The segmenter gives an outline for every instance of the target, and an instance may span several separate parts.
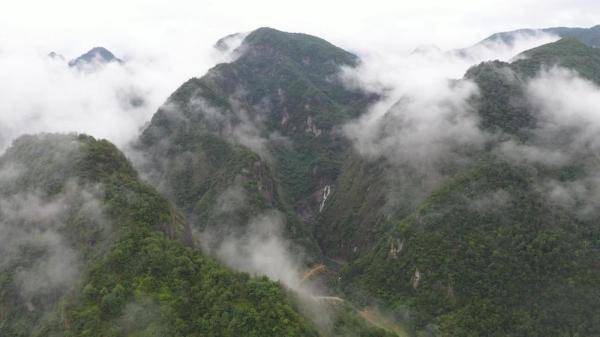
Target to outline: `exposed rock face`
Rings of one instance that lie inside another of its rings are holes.
[[[256,190],[244,188],[251,203],[235,222],[242,227],[249,217],[262,209],[273,208],[286,212],[291,234],[309,238],[317,215],[324,206],[340,168],[340,159],[351,146],[336,130],[340,125],[361,113],[373,97],[359,90],[348,90],[337,76],[343,66],[355,66],[358,61],[357,57],[318,38],[303,34],[287,33],[268,28],[261,28],[248,34],[234,52],[237,56],[234,61],[217,65],[203,77],[191,79],[179,88],[158,111],[140,139],[139,149],[147,158],[149,163],[162,163],[148,168],[149,173],[161,181],[162,188],[188,215],[198,229],[223,225],[206,210],[216,206],[216,196],[234,184],[235,177],[242,176],[250,183],[258,185]],[[216,44],[220,49],[226,48],[227,41],[241,36],[228,36]],[[183,177],[190,177],[185,181],[180,181]]]

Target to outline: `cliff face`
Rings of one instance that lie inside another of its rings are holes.
[[[373,98],[360,91],[347,89],[340,79],[342,67],[352,67],[358,63],[357,57],[318,38],[302,34],[285,33],[269,28],[261,28],[247,35],[235,52],[239,55],[235,61],[218,65],[202,77],[189,80],[177,90],[157,112],[141,137],[137,148],[146,156],[148,164],[146,169],[177,205],[186,211],[194,227],[200,230],[213,229],[217,227],[243,227],[251,217],[267,209],[276,209],[285,214],[288,226],[287,235],[308,249],[311,254],[320,251],[312,235],[312,228],[322,203],[324,189],[336,179],[341,167],[341,161],[349,145],[337,128],[344,122],[358,115]],[[220,207],[218,196],[231,189],[240,192],[248,203],[225,221],[218,213]]]

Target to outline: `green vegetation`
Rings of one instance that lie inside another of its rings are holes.
[[[471,100],[473,105],[476,107],[479,114],[481,128],[492,132],[496,132],[519,136],[523,138],[526,137],[527,130],[535,126],[535,118],[528,110],[523,88],[525,81],[512,70],[511,64],[498,61],[487,62],[471,68],[466,73],[465,78],[474,81],[480,89],[481,94]]]
[[[287,230],[285,234],[309,254],[319,256],[319,249],[311,233],[311,225],[319,208],[319,190],[336,179],[340,172],[343,156],[350,145],[334,128],[360,113],[372,98],[360,91],[347,89],[338,78],[341,66],[355,66],[358,61],[357,57],[318,38],[307,35],[287,33],[268,28],[260,28],[246,37],[241,48],[244,52],[234,62],[217,65],[203,77],[189,80],[178,89],[155,115],[139,140],[138,149],[147,157],[150,165],[145,169],[156,177],[155,181],[173,202],[186,213],[193,227],[199,230],[228,231],[232,228],[243,228],[252,217],[268,209],[276,209],[286,215]],[[232,214],[219,212],[219,196],[233,189],[238,190],[241,183],[247,202]],[[253,138],[249,141],[239,140],[239,135],[249,128]],[[256,141],[263,144],[260,151],[253,147]]]
[[[377,245],[374,251],[361,258],[342,272],[343,288],[350,294],[360,289],[370,295],[374,295],[396,310],[396,316],[411,321],[418,330],[434,322],[444,336],[505,336],[592,335],[600,329],[600,320],[584,314],[597,311],[597,300],[600,293],[596,283],[600,280],[600,271],[595,265],[600,252],[600,228],[579,218],[570,210],[550,202],[537,189],[535,170],[525,166],[515,166],[490,157],[481,162],[469,172],[465,172],[443,186],[424,202],[413,215],[403,221]],[[360,292],[353,295],[361,299]]]
[[[481,95],[472,99],[472,103],[477,107],[481,120],[480,124],[483,129],[494,132],[500,132],[525,139],[536,124],[536,118],[525,98],[524,88],[528,80],[540,73],[541,70],[548,70],[555,66],[561,67],[575,71],[583,77],[596,83],[600,83],[600,51],[595,48],[589,47],[578,41],[570,38],[566,38],[553,43],[547,44],[524,52],[516,58],[517,60],[511,63],[496,61],[483,63],[468,70],[464,78],[474,81],[480,89]]]
[[[317,336],[317,332],[308,321],[298,313],[291,295],[277,285],[263,278],[252,278],[245,274],[228,271],[209,258],[187,246],[189,232],[186,224],[154,189],[140,182],[124,156],[111,144],[85,136],[66,136],[45,135],[20,138],[0,160],[0,167],[17,164],[22,170],[4,197],[30,190],[45,190],[44,198],[55,201],[74,181],[78,189],[101,185],[100,203],[109,228],[100,228],[93,218],[85,218],[77,202],[67,205],[66,224],[56,230],[66,238],[64,246],[75,247],[74,252],[84,259],[80,276],[67,288],[33,298],[27,303],[14,279],[17,268],[26,268],[41,257],[34,254],[22,254],[7,267],[0,269],[0,305],[1,310],[0,331],[1,336],[207,336]]]
[[[316,332],[307,321],[298,314],[283,290],[265,278],[251,278],[246,274],[236,273],[226,270],[208,258],[156,233],[136,231],[119,242],[108,255],[91,269],[82,293],[69,310],[67,336],[127,336],[137,334],[147,336],[191,336],[195,335],[212,336],[317,336]]]
[[[411,212],[416,205],[412,204],[412,195],[410,200],[402,199],[401,194],[393,204],[388,201],[388,196],[391,191],[390,187],[392,167],[383,160],[372,162],[366,161],[357,154],[351,154],[345,160],[339,177],[336,182],[324,208],[318,218],[318,224],[315,228],[315,235],[318,239],[321,248],[326,255],[333,258],[349,261],[361,255],[373,247],[379,237],[389,231],[397,221]],[[407,195],[408,186],[404,186],[403,193]]]
[[[405,337],[391,330],[386,328],[379,322],[365,318],[364,312],[358,312],[357,310],[346,304],[338,304],[330,309],[333,313],[333,318],[330,329],[324,335],[351,337]]]
[[[360,303],[368,304],[376,300],[394,313],[395,317],[409,325],[416,334],[450,336],[596,336],[600,330],[599,302],[600,296],[600,270],[597,265],[600,257],[600,229],[594,216],[582,215],[580,209],[590,201],[580,194],[573,205],[555,200],[549,192],[548,185],[568,186],[597,171],[598,165],[595,154],[588,149],[576,154],[568,165],[557,167],[530,162],[511,162],[497,153],[497,149],[508,140],[519,145],[542,145],[532,135],[536,126],[536,114],[526,102],[524,92],[527,81],[544,69],[557,65],[576,71],[589,80],[597,82],[600,63],[597,50],[569,38],[527,51],[513,63],[487,62],[470,69],[465,77],[477,83],[482,93],[472,99],[481,119],[481,128],[497,135],[487,146],[486,152],[473,154],[474,163],[437,188],[417,209],[384,235],[380,235],[374,249],[362,254],[342,270],[338,285],[347,295]],[[560,146],[560,140],[555,139],[552,146]]]

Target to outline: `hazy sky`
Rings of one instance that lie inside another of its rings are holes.
[[[600,0],[456,0],[451,1],[431,0],[377,0],[365,1],[343,0],[304,0],[300,1],[254,0],[111,0],[96,1],[62,0],[49,1],[37,0],[21,0],[4,3],[0,16],[0,42],[35,44],[60,50],[67,54],[76,53],[91,44],[106,44],[123,54],[142,44],[175,46],[174,40],[188,46],[203,41],[211,41],[219,36],[238,31],[247,31],[262,26],[271,26],[282,30],[307,32],[321,36],[350,48],[374,44],[408,48],[420,43],[436,44],[445,49],[459,47],[473,43],[494,32],[527,27],[543,27],[560,25],[575,26],[591,26],[600,23]]]

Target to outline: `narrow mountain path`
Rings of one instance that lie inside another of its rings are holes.
[[[372,326],[382,329],[395,334],[399,337],[411,337],[404,327],[393,321],[384,317],[379,311],[373,308],[363,308],[362,310],[357,308],[351,303],[340,297],[334,296],[313,296],[314,300],[322,301],[332,305],[339,305],[345,303],[349,305],[359,314],[359,316]],[[318,264],[304,273],[300,283],[302,285],[316,275],[327,272],[328,268],[323,264]]]
[[[410,337],[409,333],[401,326],[394,322],[382,317],[380,313],[373,309],[365,308],[359,312],[361,317],[371,324],[377,327],[393,333],[400,337]]]

